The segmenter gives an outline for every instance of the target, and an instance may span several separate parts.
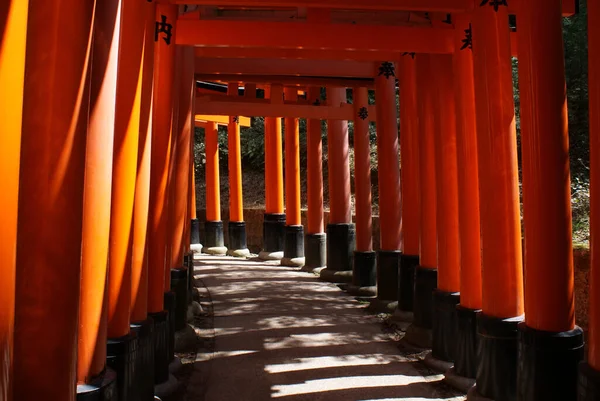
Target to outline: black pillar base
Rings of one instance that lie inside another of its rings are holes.
[[[327,224],[327,249],[326,253],[327,261],[327,267],[320,272],[320,278],[326,281],[338,283],[350,283],[352,279],[353,258],[355,249],[355,240],[356,234],[355,229],[355,225],[351,223],[345,223],[341,224]]]
[[[198,219],[191,219],[190,224],[190,244],[200,244],[200,223]]]
[[[414,287],[413,316],[413,322],[408,328],[404,338],[408,343],[424,348],[430,348],[432,344],[433,312],[433,292],[437,287],[437,269],[431,269],[418,266],[415,270]]]
[[[131,324],[130,328],[138,337],[139,345],[137,363],[136,387],[137,391],[135,401],[154,401],[154,322],[151,317],[141,322]]]
[[[452,293],[446,292],[436,289],[433,293],[433,310],[432,333],[432,356],[437,359],[442,361],[451,362],[455,361],[457,333],[457,317],[456,308],[460,301],[460,293]]]
[[[289,225],[285,227],[284,255],[280,263],[285,266],[298,267],[303,266],[305,262],[304,251],[304,230],[302,225]]]
[[[476,379],[477,367],[477,350],[478,346],[477,325],[477,313],[482,311],[465,308],[458,304],[456,308],[457,324],[456,351],[454,362],[454,368],[457,376],[473,379]]]
[[[579,364],[578,391],[578,401],[595,401],[600,400],[600,372],[591,367],[587,362]]]
[[[117,375],[117,391],[119,395],[119,401],[129,401],[134,400],[135,395],[138,391],[137,384],[137,370],[139,346],[139,338],[135,332],[131,331],[128,335],[118,338],[112,339],[108,339],[107,344],[107,366],[114,370]]]
[[[88,384],[83,384],[77,385],[76,401],[118,401],[117,382],[117,376],[115,371],[107,367],[104,372],[94,379]]]
[[[377,295],[376,269],[377,263],[376,252],[372,251],[363,252],[361,251],[354,251],[354,257],[352,283],[347,290],[349,294],[365,297],[373,297]]]
[[[230,221],[228,224],[228,249],[227,254],[233,256],[242,257],[247,257],[250,253],[247,247],[246,222],[234,222]]]
[[[174,359],[174,336],[176,329],[177,297],[175,291],[164,292],[164,307],[168,314],[168,341],[167,345],[168,355],[168,364]]]
[[[478,339],[479,339],[477,356],[478,366],[476,378],[477,386],[477,393],[484,397],[499,401],[511,401],[516,400],[516,383],[518,336],[517,327],[524,317],[517,317],[505,319],[488,316],[483,313],[477,313],[477,321]]]
[[[402,254],[400,251],[387,251],[381,250],[377,252],[377,297],[379,300],[392,301],[397,301],[398,297],[398,274],[400,266],[400,261]]]
[[[518,367],[517,372],[517,401],[577,401],[578,369],[580,363],[584,358],[584,341],[583,330],[578,327],[566,332],[548,332],[536,330],[529,327],[523,322],[518,325],[519,337]]]
[[[313,271],[314,269],[323,268],[326,266],[326,250],[327,252],[326,243],[326,233],[318,233],[316,234],[306,234],[304,246],[305,258],[305,265],[302,270],[309,271]]]
[[[225,254],[227,250],[224,243],[224,227],[222,221],[207,221],[204,223],[205,241],[203,251],[210,254]]]
[[[286,214],[276,214],[264,213],[263,230],[263,250],[260,255],[261,259],[272,260],[280,260],[283,256],[285,240],[285,230]]]
[[[174,327],[176,332],[186,327],[187,308],[188,302],[187,303],[188,295],[188,269],[184,267],[180,267],[170,270],[171,278],[171,290],[175,295]]]
[[[398,310],[401,312],[413,312],[414,288],[415,270],[419,264],[419,256],[409,255],[402,254],[400,262],[400,267],[398,273]]]
[[[184,256],[184,265],[187,270],[187,301],[188,305],[192,303],[193,298],[194,280],[194,264],[193,253],[189,253]]]
[[[149,317],[151,317],[154,323],[153,332],[154,354],[154,384],[158,384],[166,382],[169,377],[169,373],[168,366],[170,361],[168,344],[169,342],[169,328],[168,311],[166,310],[156,313],[149,313]]]

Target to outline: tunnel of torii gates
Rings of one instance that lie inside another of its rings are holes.
[[[263,257],[319,273],[322,280],[346,284],[350,293],[372,297],[370,309],[389,312],[408,325],[405,341],[432,350],[430,359],[454,366],[445,374],[449,382],[471,384],[468,399],[519,400],[600,400],[600,286],[599,243],[600,165],[600,2],[589,0],[589,79],[592,195],[590,317],[586,356],[582,329],[575,326],[567,116],[561,17],[575,14],[576,4],[558,0],[302,0],[179,0],[160,2],[144,0],[4,0],[0,6],[0,176],[0,401],[152,400],[155,390],[170,380],[169,368],[192,294],[193,252],[199,250],[192,153],[194,125],[206,129],[206,220],[203,242],[205,252],[248,256],[243,213],[239,125],[249,125],[249,117],[265,116],[266,201]],[[372,242],[369,137],[369,122],[376,122],[381,250],[374,252]],[[227,125],[230,196],[226,243],[220,213],[217,125]],[[518,56],[523,175],[524,239],[521,227],[511,56]],[[307,118],[308,226],[301,226],[298,119]],[[327,120],[330,215],[324,225],[321,120]],[[348,121],[354,122],[356,217],[351,214]],[[285,126],[285,167],[282,162],[282,118]],[[376,105],[369,105],[368,91],[375,89]],[[399,88],[400,110],[396,110],[396,80]],[[352,104],[347,103],[346,89],[352,89]]]

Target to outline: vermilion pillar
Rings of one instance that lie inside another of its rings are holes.
[[[347,121],[339,120],[328,120],[327,124],[328,128],[328,168],[330,205],[329,222],[327,226],[327,267],[320,272],[320,277],[324,280],[334,282],[351,282],[353,255],[355,248],[355,227],[352,221],[350,198],[351,186],[350,182],[348,125]],[[334,107],[340,107],[347,103],[346,88],[332,88],[327,88],[327,105]]]
[[[219,164],[218,128],[216,123],[212,122],[205,123],[205,140],[206,162],[205,170],[206,190],[206,211],[205,234],[204,252],[211,254],[225,254],[227,250],[224,245],[223,223],[221,219],[220,185]]]
[[[469,40],[471,33],[471,14],[457,14],[453,16],[455,27],[455,51],[453,56],[454,72],[454,92],[456,108],[456,136],[459,203],[458,207],[460,246],[460,304],[457,308],[457,323],[458,328],[454,372],[459,376],[475,379],[477,364],[476,351],[477,353],[476,314],[481,308],[481,254],[480,231],[479,194],[477,143],[472,47]]]
[[[399,143],[397,119],[395,65],[391,62],[384,62],[376,67],[375,87],[376,91],[377,123],[377,144],[380,220],[380,243],[381,249],[377,255],[377,298],[379,302],[384,301],[386,310],[393,312],[397,306],[398,292],[398,273],[401,255],[402,239],[402,212],[400,171],[399,160]]]
[[[512,70],[508,21],[508,7],[504,4],[494,6],[491,2],[476,7],[473,14],[472,31],[477,122],[482,252],[482,312],[478,317],[479,345],[477,379],[477,393],[492,399],[510,399],[516,396],[517,323],[522,320],[523,298],[522,260],[515,118],[513,99]]]
[[[298,118],[285,118],[285,183],[286,223],[284,241],[284,256],[281,261],[281,264],[287,266],[303,266],[305,262],[304,253],[304,232],[301,220],[301,197],[300,174],[300,155],[299,122]],[[285,100],[293,102],[298,101],[297,88],[292,87],[284,89]]]
[[[91,51],[94,1],[73,0],[57,2],[42,2],[29,9],[27,32],[27,53],[23,91],[23,109],[18,214],[16,264],[25,268],[17,269],[12,392],[14,400],[75,401],[77,391],[77,356],[83,202],[87,128],[89,109],[89,60]],[[3,24],[3,34],[15,32],[11,39],[17,40],[17,16],[22,22],[24,10],[12,3],[9,25]],[[17,83],[18,75],[12,75],[9,86],[4,86],[6,79],[5,51],[14,43],[4,37],[0,70],[4,90]],[[10,56],[10,66],[17,72],[22,59],[22,41]],[[11,114],[2,136],[2,152],[11,151],[4,146],[7,133],[14,132],[16,114]],[[16,92],[10,106],[2,109],[3,116],[21,100]],[[11,177],[4,175],[5,185],[11,182]],[[3,166],[12,159],[2,157]],[[26,2],[19,1],[19,6],[27,7]],[[48,79],[48,71],[53,71],[52,79]],[[2,271],[8,268],[3,259]],[[9,136],[11,142],[17,137]]]
[[[573,400],[577,398],[577,370],[584,353],[583,330],[575,326],[574,283],[572,240],[568,118],[567,109],[562,28],[561,1],[542,2],[534,0],[519,4],[519,85],[522,103],[521,114],[522,161],[523,171],[523,204],[525,231],[525,321],[519,325],[519,357],[517,379],[517,400],[546,400],[550,399]]]
[[[155,382],[160,383],[168,379],[169,351],[167,347],[169,335],[168,324],[161,313],[164,309],[165,275],[168,265],[166,257],[167,237],[167,218],[168,214],[167,205],[167,187],[169,172],[169,157],[171,150],[171,131],[175,59],[175,21],[177,17],[177,6],[158,4],[156,7],[155,26],[158,27],[154,53],[155,57],[152,128],[151,177],[149,212],[149,229],[148,233],[149,247],[148,311],[159,319],[155,327]]]
[[[265,197],[266,207],[263,226],[263,250],[259,253],[259,258],[269,260],[283,259],[286,217],[284,210],[284,192],[282,146],[282,118],[265,117]],[[283,104],[283,86],[273,84],[265,90],[265,97],[269,98],[271,103]]]
[[[0,355],[3,355],[0,362],[0,400],[12,401],[13,340],[15,293],[17,222],[19,177],[19,163],[22,126],[23,86],[24,81],[26,34],[27,30],[28,1],[10,0],[0,11],[0,19],[4,27],[0,39],[0,85],[8,96],[0,97],[0,119],[3,123],[3,132],[0,136],[0,172],[4,182],[4,188],[0,196],[0,267],[0,304],[4,306],[0,311]]]
[[[432,293],[437,287],[437,235],[436,212],[436,193],[435,144],[434,107],[436,99],[434,83],[432,79],[431,56],[420,54],[416,56],[417,80],[418,91],[417,95],[419,124],[419,180],[420,208],[419,257],[420,263],[415,272],[413,311],[414,317],[413,325],[409,326],[405,339],[423,347],[431,347],[432,341],[432,316],[433,310]]]
[[[113,161],[113,145],[115,125],[115,108],[120,27],[121,5],[119,0],[112,0],[96,6],[94,25],[94,38],[106,38],[106,41],[94,39],[92,49],[91,60],[90,112],[86,146],[81,253],[81,291],[80,300],[77,368],[79,384],[89,383],[101,375],[106,365],[107,349],[107,321],[109,304],[114,308],[113,293],[109,292],[107,286],[107,269],[109,262],[109,238],[111,222],[111,196]],[[118,393],[122,395],[125,387],[118,383]],[[125,332],[119,336],[127,334],[130,326],[127,321]]]
[[[354,88],[353,93],[354,119],[354,151],[355,203],[356,245],[356,249],[354,253],[353,278],[352,286],[348,289],[351,294],[374,296],[376,292],[376,254],[373,250],[372,229],[372,210],[370,137],[369,126],[370,120],[368,111],[369,101],[367,88]]]
[[[456,117],[453,79],[452,55],[435,55],[430,58],[436,86],[434,138],[435,142],[436,190],[437,251],[438,285],[433,295],[434,300],[432,357],[449,362],[454,360],[457,333],[456,328],[456,306],[459,302],[460,280],[460,263],[459,240],[457,158],[456,139]]]
[[[249,251],[247,247],[246,228],[243,216],[243,200],[242,177],[241,155],[240,134],[239,116],[230,116],[228,127],[228,157],[229,179],[229,212],[228,235],[229,242],[227,251],[229,255],[244,257],[249,255]],[[239,88],[237,83],[229,83],[228,88],[228,96],[238,96]]]
[[[411,321],[412,317],[414,290],[414,272],[419,263],[419,235],[420,231],[419,212],[420,207],[419,200],[419,140],[418,111],[416,78],[416,59],[412,56],[406,55],[401,58],[398,69],[400,114],[400,131],[401,177],[403,246],[399,272],[398,307],[395,313],[401,320]]]
[[[326,236],[324,232],[323,185],[323,175],[322,160],[323,156],[322,147],[322,137],[321,120],[309,119],[307,123],[307,233],[305,237],[305,250],[306,262],[304,270],[311,272],[326,265]],[[321,88],[317,87],[311,87],[308,91],[307,99],[311,105],[318,106],[321,104]]]

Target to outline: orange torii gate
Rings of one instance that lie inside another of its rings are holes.
[[[10,0],[0,8],[0,110],[5,126],[0,135],[0,172],[7,182],[0,198],[0,356],[0,400],[43,399],[54,401],[98,399],[151,399],[169,380],[169,365],[173,359],[175,330],[184,327],[190,280],[181,265],[190,259],[189,230],[195,211],[192,147],[193,127],[199,124],[207,130],[207,249],[219,254],[225,246],[220,214],[217,124],[228,125],[231,194],[228,244],[233,255],[247,256],[241,178],[240,127],[250,122],[239,115],[265,117],[266,188],[265,255],[318,272],[325,281],[352,282],[349,291],[377,295],[370,307],[391,312],[409,325],[406,341],[433,348],[429,361],[455,364],[445,377],[470,379],[469,399],[537,400],[596,400],[600,393],[600,375],[597,243],[597,180],[598,32],[600,8],[590,0],[589,16],[592,183],[592,263],[589,360],[578,367],[583,358],[583,332],[574,322],[573,273],[567,124],[561,16],[575,13],[577,1],[519,0],[173,0],[169,2],[134,0],[41,2]],[[372,250],[367,122],[376,121],[380,192],[381,250]],[[522,258],[511,59],[519,56],[523,153],[523,193],[526,256]],[[305,242],[300,217],[297,119],[308,118],[309,210]],[[325,227],[323,215],[321,120],[328,120],[330,221]],[[351,218],[348,121],[355,121],[356,227]],[[227,83],[228,94],[196,93],[194,84],[197,79]],[[286,122],[286,172],[284,189],[281,133],[281,118]],[[396,77],[400,92],[400,139],[396,117]],[[215,3],[225,10],[217,20],[206,11]],[[518,31],[510,32],[508,15],[517,15]],[[376,105],[368,105],[367,89],[375,89]],[[267,9],[279,10],[272,20],[260,11]],[[346,88],[352,88],[354,104],[347,104]],[[256,87],[265,86],[267,95],[257,99]],[[180,4],[204,6],[186,13]],[[298,98],[298,89],[308,92],[306,99]],[[239,83],[249,88],[241,98]],[[328,100],[320,99],[323,86]]]

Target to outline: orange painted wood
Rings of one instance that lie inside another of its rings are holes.
[[[114,140],[115,128],[115,110],[119,48],[121,5],[120,0],[112,0],[96,6],[94,24],[94,38],[107,38],[106,42],[94,39],[91,58],[90,112],[86,146],[86,150],[81,253],[81,292],[79,320],[77,369],[79,383],[87,383],[104,370],[106,361],[106,345],[108,316],[114,319],[116,298],[108,282],[109,248],[111,221],[111,205]],[[128,323],[129,317],[128,309],[118,311]],[[111,277],[116,280],[115,276],[125,274],[123,269]],[[129,298],[124,306],[129,308]],[[124,269],[124,266],[114,267]]]
[[[285,118],[285,201],[286,223],[287,226],[301,225],[301,210],[300,167],[300,157],[299,122],[297,118]],[[285,88],[284,93],[285,98],[292,101],[297,100],[297,90],[294,88]]]
[[[196,191],[197,189],[195,183],[196,183],[195,174],[195,168],[194,155],[192,152],[191,169],[191,193],[190,218],[193,219],[197,219],[196,204],[197,204],[196,199]],[[194,143],[192,143],[192,151],[194,147]]]
[[[481,309],[481,254],[479,188],[476,120],[472,49],[468,48],[461,50],[465,32],[471,22],[470,14],[453,15],[456,30],[455,41],[457,48],[453,57],[454,85],[454,91],[456,110],[457,158],[458,173],[460,256],[460,302],[463,307],[475,310]]]
[[[253,47],[323,49],[346,50],[344,49],[405,52],[449,53],[453,52],[453,30],[445,28],[432,28],[376,25],[343,25],[344,35],[339,35],[339,25],[320,23],[208,20],[178,20],[176,40],[178,44],[187,45]]]
[[[273,214],[280,214],[284,213],[284,193],[282,143],[282,120],[276,116],[273,118],[265,118],[265,173],[266,207],[266,213]],[[279,105],[283,103],[283,87],[280,85],[272,85],[269,90],[269,98],[272,104]]]
[[[241,158],[240,129],[239,125],[235,120],[237,114],[231,114],[228,129],[228,158],[229,180],[229,199],[230,221],[235,222],[243,222],[243,204],[242,173]],[[228,84],[228,96],[237,96],[238,92],[238,84]]]
[[[143,46],[145,30],[145,14],[138,11],[145,6],[141,0],[123,0],[122,7],[120,43],[115,120],[112,192],[112,208],[111,212],[108,293],[109,293],[108,334],[109,338],[116,338],[128,335],[130,322],[132,249],[133,243],[133,214],[137,169],[138,144],[140,132],[140,118],[143,71]]]
[[[500,318],[516,317],[523,314],[523,287],[521,237],[515,120],[509,34],[507,22],[508,14],[506,7],[500,7],[497,13],[493,7],[476,7],[473,16],[473,50],[477,123],[481,224],[482,248],[482,309],[485,314]]]
[[[372,208],[371,177],[371,162],[369,128],[369,117],[363,114],[368,105],[368,90],[365,88],[354,88],[353,93],[354,119],[354,146],[355,206],[356,242],[356,251],[363,252],[373,251],[372,230]]]
[[[354,85],[358,85],[365,86],[372,90],[374,83],[373,79],[359,79],[341,78],[327,77],[323,78],[317,77],[287,76],[257,75],[244,75],[222,74],[196,74],[197,79],[203,81],[208,81],[225,83],[234,82],[251,82],[260,85],[269,85],[273,82],[283,85],[310,86],[343,86],[348,87]]]
[[[377,128],[377,148],[379,179],[380,241],[382,250],[390,251],[401,250],[402,246],[402,216],[401,183],[399,161],[399,146],[397,116],[395,76],[391,76],[388,78],[383,75],[379,75],[375,78],[376,86]]]
[[[328,167],[330,207],[329,224],[343,224],[352,222],[351,207],[350,202],[351,190],[349,160],[348,123],[344,120],[328,120],[327,123],[328,130],[327,134],[328,148]],[[337,88],[327,87],[327,102],[329,106],[337,106],[341,104],[345,104],[347,100],[345,88]]]
[[[195,122],[201,124],[201,123],[212,122],[218,123],[220,125],[227,125],[229,119],[225,116],[209,115],[205,115],[195,114]],[[248,117],[239,116],[239,123],[241,127],[251,127],[251,119]],[[197,123],[196,126],[200,126]]]
[[[600,76],[596,73],[590,73],[588,79],[589,102],[590,154],[590,189],[591,193],[590,212],[590,235],[591,261],[589,299],[589,322],[588,327],[589,331],[586,340],[588,347],[588,363],[595,369],[600,371],[600,207],[600,93]],[[591,1],[588,5],[588,55],[589,71],[595,72],[600,70],[600,3]]]
[[[314,119],[307,119],[307,174],[307,234],[316,234],[324,232],[323,187],[323,172],[322,161],[323,157],[321,121]],[[310,87],[308,93],[308,100],[313,103],[321,99],[321,88],[317,87]]]
[[[206,165],[205,175],[206,185],[206,217],[207,221],[221,221],[220,189],[219,162],[218,132],[216,123],[207,123],[205,131]]]
[[[407,255],[419,256],[419,233],[420,229],[419,214],[420,203],[419,199],[419,136],[416,76],[416,60],[408,55],[400,59],[398,71],[400,104],[401,178],[402,203],[403,253]]]
[[[568,119],[562,31],[561,0],[543,1],[531,0],[520,3],[519,22],[519,87],[523,104],[521,108],[521,135],[523,190],[523,212],[525,231],[525,288],[525,318],[527,326],[537,330],[560,332],[572,330],[575,325],[574,285],[570,180]]]
[[[0,305],[0,356],[0,396],[1,400],[12,401],[13,341],[15,297],[17,226],[20,149],[22,126],[23,89],[26,54],[25,53],[27,29],[28,1],[10,0],[0,8],[0,19],[4,28],[0,36],[0,85],[5,96],[0,97],[0,121],[4,122],[0,138],[0,173],[3,178],[3,189],[0,195]]]
[[[457,157],[456,138],[456,117],[452,63],[452,55],[436,55],[430,57],[431,65],[431,70],[434,76],[436,89],[434,134],[435,142],[436,190],[437,251],[438,289],[447,292],[460,292],[460,264],[459,239]]]
[[[419,123],[419,170],[420,192],[420,231],[419,254],[421,267],[435,269],[437,265],[437,237],[436,204],[436,184],[434,125],[434,104],[435,100],[434,85],[431,78],[430,55],[417,55],[417,86],[419,90],[417,94]]]
[[[169,171],[169,157],[171,149],[171,125],[175,60],[175,46],[172,40],[169,46],[161,35],[155,45],[155,57],[152,131],[152,148],[149,227],[149,265],[148,288],[148,311],[153,314],[163,310],[163,297],[165,286],[167,231],[167,187]],[[156,20],[161,22],[161,16],[165,15],[168,21],[174,21],[177,14],[177,6],[157,4],[156,9]],[[175,25],[173,31],[175,36]]]
[[[176,153],[176,157],[174,161],[174,179],[172,183],[174,194],[174,204],[172,254],[171,267],[181,266],[183,262],[185,243],[189,243],[189,239],[184,237],[186,230],[186,223],[188,219],[188,206],[190,162],[193,109],[193,99],[195,95],[195,83],[193,71],[193,50],[189,47],[182,47],[182,64],[179,70],[180,81],[177,89],[179,98]]]
[[[17,232],[17,266],[26,267],[17,270],[16,287],[13,375],[13,400],[37,400],[42,394],[45,401],[76,401],[78,330],[80,302],[82,224],[84,191],[84,178],[90,91],[89,61],[92,48],[94,1],[64,0],[50,2],[40,2],[29,8],[27,31],[27,51],[25,71],[21,149],[20,192],[28,195],[19,197]],[[19,50],[11,55],[11,65],[17,68],[19,61]],[[16,96],[11,102],[17,103],[20,97]],[[9,177],[3,176],[5,186]]]
[[[140,119],[136,176],[136,182],[133,215],[133,240],[131,278],[131,311],[130,318],[132,322],[140,322],[146,319],[148,311],[148,229],[150,182],[151,152],[152,134],[152,105],[154,66],[154,40],[155,18],[155,3],[148,3],[144,5],[145,21],[145,26],[143,48],[142,87],[140,110]]]
[[[244,94],[246,98],[250,98],[251,99],[256,98],[257,94],[257,85],[254,83],[248,83],[244,85],[244,90],[245,88]]]

